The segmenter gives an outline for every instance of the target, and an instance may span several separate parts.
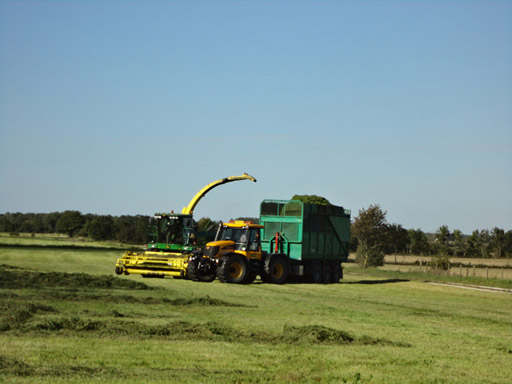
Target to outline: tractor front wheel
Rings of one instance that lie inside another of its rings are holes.
[[[203,282],[211,282],[216,279],[214,278],[216,277],[214,273],[208,272],[205,271],[200,268],[199,267],[199,261],[197,260],[193,260],[188,263],[187,268],[187,274],[190,279],[194,281]]]
[[[242,284],[247,282],[246,277],[248,273],[248,269],[249,267],[246,258],[239,255],[230,255],[222,258],[219,266],[217,270],[217,276],[221,282],[226,283]]]

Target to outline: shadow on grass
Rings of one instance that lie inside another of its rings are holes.
[[[368,285],[377,284],[383,284],[394,283],[407,282],[411,281],[408,279],[401,279],[396,278],[392,279],[369,280],[351,281],[347,282],[343,280],[340,280],[339,284],[364,284]],[[330,284],[316,283],[308,281],[304,281],[301,277],[290,276],[285,285],[336,285],[331,283]],[[272,284],[265,283],[259,280],[257,280],[250,285],[274,285]]]
[[[367,284],[365,285],[380,284],[397,283],[404,282],[408,282],[411,280],[407,279],[384,279],[380,280],[363,280],[350,282],[346,282],[342,281],[341,284]]]

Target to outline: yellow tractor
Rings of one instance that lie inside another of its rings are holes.
[[[246,221],[231,221],[220,224],[214,241],[207,244],[203,253],[197,252],[190,256],[188,264],[189,275],[194,276],[193,280],[208,282],[213,281],[217,276],[222,283],[249,284],[255,280],[256,276],[260,275],[263,282],[282,284],[286,282],[289,274],[289,261],[286,255],[279,253],[271,253],[263,251],[260,241],[260,235],[263,225],[256,224]]]
[[[197,243],[197,235],[196,224],[193,218],[193,212],[198,203],[209,191],[218,186],[231,182],[241,180],[249,180],[256,182],[254,177],[244,173],[243,175],[227,177],[213,182],[200,189],[181,213],[159,213],[150,218],[147,249],[143,252],[126,252],[116,263],[115,270],[116,274],[139,274],[145,277],[163,277],[167,276],[178,277],[189,277],[195,280],[205,280],[203,276],[193,268],[187,268],[190,256],[201,249]]]

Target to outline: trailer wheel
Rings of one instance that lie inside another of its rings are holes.
[[[275,255],[270,255],[265,259],[264,266],[264,270],[262,276],[262,281],[275,284],[282,284],[286,283],[288,277],[289,271],[289,265],[288,261],[286,257],[282,255],[277,254]]]
[[[230,283],[241,284],[245,282],[248,271],[248,264],[245,258],[239,255],[231,255],[222,258],[220,265],[217,270],[217,276],[221,282],[226,283]]]
[[[343,277],[343,273],[342,269],[341,264],[337,262],[333,262],[333,267],[332,272],[333,282],[335,283],[339,283],[340,279],[344,278]]]
[[[322,266],[320,262],[316,261],[306,266],[306,281],[309,283],[319,284],[322,283]]]
[[[329,262],[324,262],[323,266],[322,267],[322,283],[325,284],[330,284],[332,280],[332,272],[331,263]]]

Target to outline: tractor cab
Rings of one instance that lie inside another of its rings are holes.
[[[257,250],[259,247],[259,238],[260,228],[255,228],[248,225],[244,225],[243,227],[235,226],[221,225],[215,239],[217,241],[233,241],[235,244],[235,250],[239,250],[244,251],[250,249]]]
[[[224,223],[220,223],[216,234],[215,241],[207,243],[205,251],[208,256],[220,256],[232,252],[238,253],[250,258],[255,258],[260,259],[261,255],[260,232],[263,226],[244,221],[232,221]]]
[[[147,247],[149,251],[166,252],[188,252],[197,249],[196,230],[196,225],[191,214],[178,214],[172,213],[168,214],[162,213],[157,213],[149,220],[148,243]]]

